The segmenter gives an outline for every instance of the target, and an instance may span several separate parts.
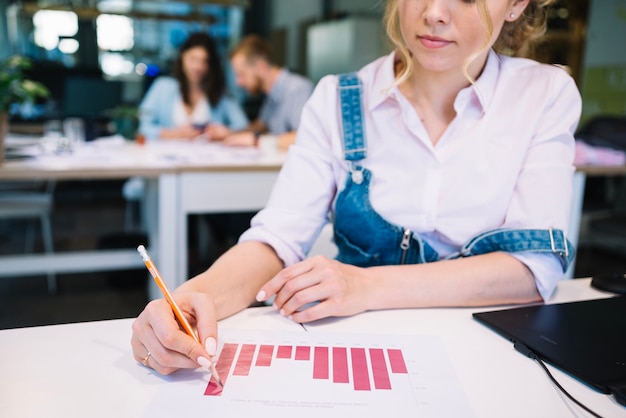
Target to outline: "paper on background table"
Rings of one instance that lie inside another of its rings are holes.
[[[449,363],[441,342],[437,336],[399,336],[321,333],[315,334],[236,330],[225,330],[220,333],[221,345],[218,366],[225,387],[219,396],[213,396],[207,374],[203,380],[186,372],[171,376],[166,384],[162,385],[147,410],[145,417],[200,416],[236,417],[241,416],[304,417],[327,418],[353,416],[373,417],[392,416],[430,417],[435,416],[473,416],[469,403]]]

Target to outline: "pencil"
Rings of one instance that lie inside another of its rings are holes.
[[[149,256],[146,249],[143,245],[139,245],[137,249],[143,260],[146,266],[162,293],[174,312],[176,318],[184,331],[196,341],[201,344],[200,339],[184,315],[182,311],[175,301],[156,267]],[[211,362],[211,371],[213,376],[219,385],[223,388],[223,384],[213,362]]]

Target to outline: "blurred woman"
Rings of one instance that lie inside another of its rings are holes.
[[[203,134],[211,122],[226,126],[233,131],[245,128],[249,123],[245,114],[237,102],[226,94],[226,81],[220,58],[214,40],[206,33],[192,33],[181,47],[174,66],[174,77],[164,76],[157,79],[150,88],[140,106],[141,111],[140,132],[149,140],[163,139],[176,140],[191,140]]]

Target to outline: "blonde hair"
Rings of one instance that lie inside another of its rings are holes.
[[[545,8],[555,0],[529,0],[529,4],[522,15],[512,22],[505,22],[501,31],[493,46],[495,52],[513,56],[523,56],[529,53],[532,44],[546,32],[546,15]],[[384,24],[388,38],[398,53],[401,65],[400,71],[396,77],[396,84],[400,84],[410,77],[414,70],[414,64],[401,31],[399,15],[399,4],[401,0],[387,0],[384,17]],[[463,68],[465,75],[472,84],[475,80],[468,74],[469,64],[490,46],[490,41],[493,35],[494,26],[488,11],[486,0],[476,0],[476,5],[488,35],[483,46],[468,58]]]

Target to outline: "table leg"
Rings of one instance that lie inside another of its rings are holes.
[[[577,171],[574,175],[572,204],[569,229],[568,232],[568,238],[576,249],[578,246],[580,229],[582,218],[583,205],[586,177],[585,172]],[[576,260],[575,258],[574,260],[568,269],[565,275],[566,280],[574,277],[575,264]]]
[[[179,275],[180,255],[180,228],[177,221],[180,216],[178,193],[179,195],[178,185],[179,181],[177,174],[163,174],[156,180],[148,181],[145,206],[146,213],[144,218],[148,226],[150,253],[165,282],[172,291],[185,280]],[[148,295],[151,300],[162,297],[160,290],[151,279],[148,288]]]

